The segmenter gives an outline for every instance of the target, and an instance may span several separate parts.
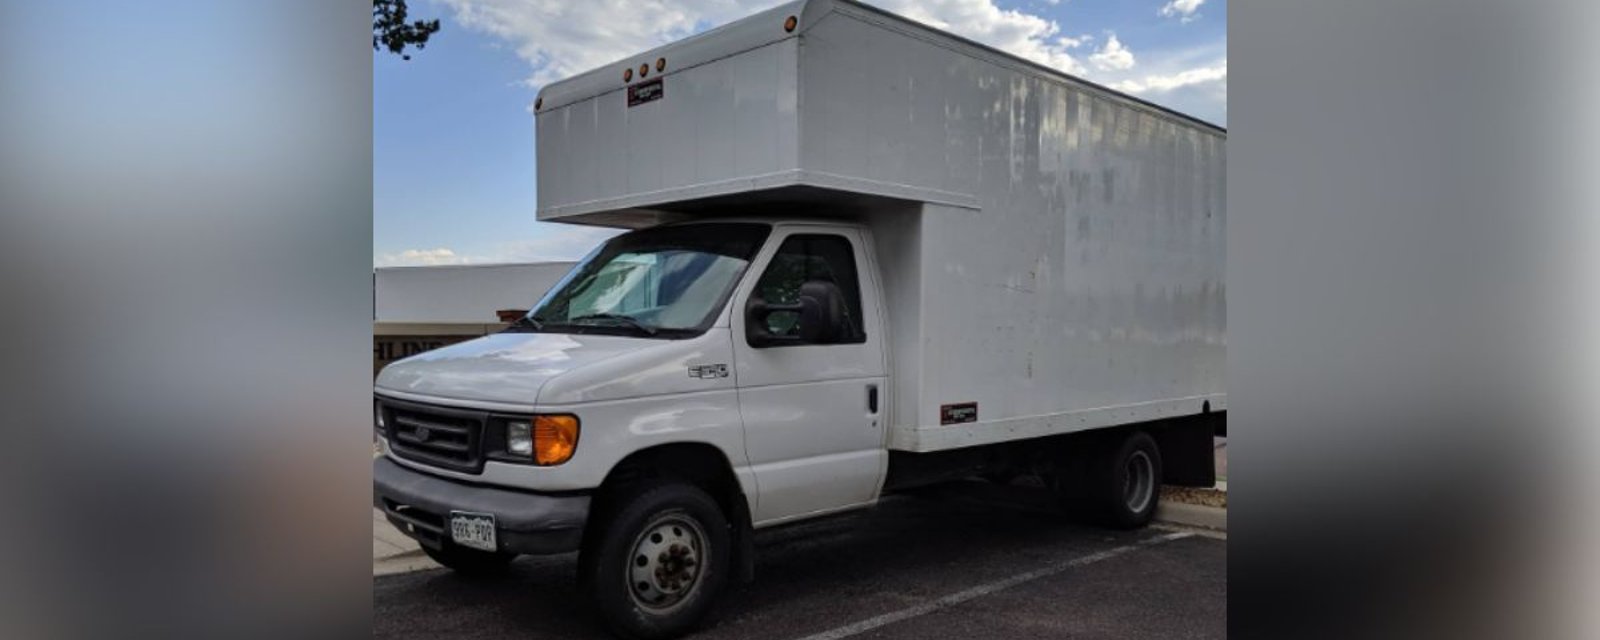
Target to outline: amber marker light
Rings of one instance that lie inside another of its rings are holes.
[[[567,461],[573,456],[579,434],[579,422],[576,416],[563,414],[535,416],[533,420],[533,448],[534,460],[538,465],[545,466],[559,465]]]
[[[641,65],[639,69],[639,75],[641,79],[647,76],[649,72],[649,67],[648,63]]]
[[[797,26],[798,21],[796,16],[789,16],[784,23],[784,30],[787,32],[793,32]]]
[[[536,98],[536,101],[534,105],[534,110],[538,110],[542,108],[542,97],[538,97],[540,98]]]
[[[658,59],[655,64],[655,68],[658,73],[663,72],[666,65],[666,61],[664,57]]]
[[[633,71],[631,67],[625,69],[623,75],[624,81],[627,82],[631,81],[633,76]]]

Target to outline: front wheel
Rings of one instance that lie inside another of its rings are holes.
[[[590,597],[608,627],[620,636],[649,640],[675,637],[692,629],[708,611],[726,581],[729,568],[731,537],[726,519],[714,499],[692,485],[674,483],[645,488],[619,503],[583,550],[583,579]]]

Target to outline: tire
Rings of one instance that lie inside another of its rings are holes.
[[[1070,463],[1068,468],[1056,476],[1056,491],[1064,507],[1071,513],[1086,516],[1095,523],[1118,529],[1132,529],[1146,526],[1152,519],[1159,501],[1162,478],[1162,462],[1159,449],[1151,435],[1141,431],[1133,431],[1118,439],[1104,441]]]
[[[712,497],[690,484],[674,483],[643,488],[616,503],[585,544],[580,561],[580,577],[590,599],[607,626],[618,636],[640,640],[657,640],[679,636],[693,629],[706,615],[731,574],[731,534],[726,517]]]
[[[446,541],[442,549],[423,547],[424,552],[436,562],[462,575],[473,576],[497,575],[504,572],[517,554],[488,552],[457,546]]]

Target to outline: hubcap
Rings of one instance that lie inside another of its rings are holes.
[[[1136,513],[1141,512],[1147,507],[1154,494],[1155,486],[1153,464],[1147,453],[1143,451],[1135,451],[1127,460],[1125,464],[1125,474],[1124,495],[1125,503],[1129,510]]]
[[[694,520],[681,514],[664,514],[651,521],[635,541],[628,562],[629,593],[640,607],[655,611],[671,610],[683,602],[697,587],[703,564],[705,533]]]

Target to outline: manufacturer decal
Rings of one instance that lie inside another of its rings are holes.
[[[978,417],[978,402],[973,402],[941,405],[940,411],[941,425],[946,425],[976,422]]]
[[[657,79],[632,85],[627,89],[628,103],[629,108],[661,99],[664,95],[664,88],[663,79]]]
[[[706,379],[715,378],[724,378],[729,376],[728,367],[726,364],[708,364],[706,365],[694,365],[688,367],[688,373],[689,377]]]

